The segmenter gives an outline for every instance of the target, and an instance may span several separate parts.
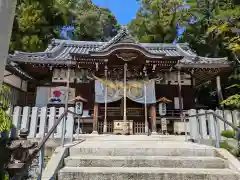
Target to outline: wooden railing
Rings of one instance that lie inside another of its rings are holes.
[[[123,110],[119,107],[107,107],[107,116],[123,116]],[[144,108],[127,108],[127,116],[144,116]],[[180,110],[167,110],[166,118],[167,117],[180,117]],[[105,107],[104,109],[104,107],[100,107],[100,115],[103,116],[104,116]],[[158,117],[159,115],[159,113],[157,109],[156,113]],[[186,110],[183,110],[183,112],[186,112]]]
[[[174,110],[176,109],[172,110],[167,110],[166,115],[164,116],[169,117],[180,117],[180,110]],[[159,117],[160,117],[158,109],[156,113],[158,118]],[[183,113],[187,112],[185,111],[187,110],[183,110]]]
[[[123,110],[119,107],[108,107],[107,110],[107,116],[123,116]],[[127,116],[144,116],[144,108],[127,108]],[[102,107],[100,109],[100,115],[104,115],[105,109],[106,108]]]

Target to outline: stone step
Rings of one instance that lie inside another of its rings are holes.
[[[84,134],[80,134],[78,138],[83,138],[88,140],[89,141],[99,140],[102,141],[176,141],[174,142],[179,141],[184,142],[185,140],[185,136],[165,135],[153,135],[149,136],[145,135],[127,135],[129,136],[124,135],[118,136],[120,135],[104,135],[106,134],[100,135]],[[188,139],[191,137],[187,137]]]
[[[97,148],[89,147],[80,147],[82,148],[75,147],[71,147],[70,150],[70,156],[86,155],[103,156],[216,156],[215,153],[214,149],[209,148],[186,148],[180,147],[176,148],[170,147],[161,147],[163,148],[151,147],[149,149],[147,145],[146,148],[140,147],[128,146],[130,147],[115,147],[117,148],[111,147],[106,147],[102,146],[104,147],[95,147]]]
[[[78,179],[85,180],[240,180],[240,174],[228,169],[209,169],[187,168],[167,168],[145,167],[110,167],[112,168],[106,167],[66,167],[61,169],[58,174],[58,178],[62,180],[80,180]]]
[[[171,156],[70,156],[65,159],[65,166],[70,167],[152,167],[175,168],[215,168],[213,169],[227,168],[227,164],[226,163],[223,159],[215,157],[191,157]]]
[[[139,141],[86,141],[70,148],[70,156],[86,155],[103,156],[215,156],[215,150],[213,147],[202,145],[186,142],[171,142],[166,141],[162,142],[156,141],[147,141],[143,142]]]

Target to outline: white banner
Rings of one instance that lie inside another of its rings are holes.
[[[155,82],[154,80],[150,80],[145,82],[143,81],[128,81],[127,84],[127,97],[133,101],[137,102],[138,103],[144,104],[145,100],[144,91],[144,82],[146,85],[146,100],[147,104],[151,104],[156,103],[155,88]],[[120,100],[123,96],[124,86],[123,82],[119,81],[120,82],[115,82],[107,81],[109,82],[104,82],[100,80],[95,80],[95,102],[98,103],[105,103],[105,91],[107,86],[107,102],[114,102]]]

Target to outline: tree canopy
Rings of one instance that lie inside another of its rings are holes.
[[[109,38],[114,36],[119,28],[117,21],[114,16],[109,10],[105,8],[101,8],[95,5],[89,0],[51,0],[47,1],[37,0],[18,0],[11,41],[10,46],[10,52],[17,50],[32,52],[43,51],[46,47],[50,39],[55,38],[67,38],[61,35],[61,31],[63,31],[63,27],[69,27],[69,26],[73,27],[73,31],[70,32],[69,37],[75,40],[95,40],[97,41],[109,39]],[[64,30],[68,31],[68,29],[66,28]]]
[[[182,0],[139,0],[140,8],[137,13],[135,19],[129,23],[129,28],[133,35],[135,35],[140,42],[163,42],[172,43],[178,36],[177,28],[186,23],[188,19],[187,9],[183,8],[185,4]]]
[[[200,56],[213,57],[228,57],[230,62],[231,60],[235,66],[231,76],[227,79],[222,79],[222,84],[224,91],[224,96],[229,97],[233,92],[237,93],[232,88],[226,89],[224,88],[235,83],[240,83],[240,69],[238,65],[240,52],[240,40],[239,36],[240,30],[240,7],[236,4],[237,2],[230,0],[186,0],[186,2],[179,0],[139,0],[140,8],[136,14],[136,18],[129,23],[129,27],[133,35],[135,35],[140,42],[159,42],[164,43],[181,42],[188,43],[193,50]],[[216,96],[216,83],[213,79],[212,83],[209,83],[199,88],[196,94],[199,98],[199,103],[209,106],[211,108],[216,106],[217,99]],[[178,37],[178,29],[186,29],[180,37]]]

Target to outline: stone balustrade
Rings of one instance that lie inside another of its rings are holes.
[[[22,107],[16,106],[12,112],[9,111],[13,119],[13,124],[18,130],[23,129],[28,129],[29,133],[28,138],[42,138],[44,134],[48,132],[53,125],[55,121],[64,111],[64,107],[57,108],[55,107],[40,107],[42,108],[34,107],[28,107],[30,106]],[[190,117],[187,123],[187,130],[190,134],[190,139],[199,139],[199,135],[203,139],[214,139],[216,136],[216,129],[214,125],[214,115],[205,115],[207,116]],[[218,110],[215,111],[211,110],[206,110],[200,109],[202,110],[191,109],[184,113],[189,115],[193,115],[200,114],[207,112],[214,112],[219,115],[223,117],[228,121],[233,124],[237,126],[240,122],[240,111],[234,110],[235,111],[225,110],[226,111]],[[66,130],[65,134],[66,138],[72,138],[74,131],[73,129],[74,125],[74,115],[69,113],[67,117]],[[63,123],[61,122],[58,126],[55,132],[52,136],[52,138],[60,138],[62,135],[62,129]],[[222,121],[218,120],[219,122],[219,132],[222,132],[224,130],[229,130],[233,129],[230,126],[226,125]],[[184,132],[184,123],[178,120],[174,126],[174,128],[181,128],[179,131]],[[74,111],[73,107],[68,108],[72,111]],[[84,110],[84,117],[86,113]]]
[[[48,108],[46,107],[40,107],[42,108],[35,107],[31,107],[27,106],[23,107],[16,106],[11,113],[13,121],[13,125],[15,126],[17,130],[23,129],[28,129],[29,131],[28,138],[41,138],[50,130],[54,123],[57,119],[64,111],[64,107],[57,108],[53,107]],[[66,138],[71,138],[73,134],[74,119],[74,115],[70,113],[68,113],[66,123],[66,132],[65,134]],[[55,132],[52,136],[52,138],[60,138],[62,135],[62,130],[63,122],[61,122],[58,126]],[[74,111],[74,107],[70,107],[69,109],[70,111]]]
[[[210,110],[205,110],[201,109],[201,110],[192,109],[187,111],[187,115],[195,117],[189,117],[188,125],[190,130],[190,138],[195,140],[200,139],[209,139],[216,140],[217,134],[218,133],[220,133],[225,130],[232,130],[232,127],[231,127],[219,119],[217,117],[216,120],[213,114],[206,114],[206,116],[196,116],[193,115],[208,113],[213,112],[218,115],[222,117],[230,123],[234,125],[235,126],[239,126],[240,124],[240,111],[236,110],[230,111],[232,110],[223,110],[225,111],[219,110],[214,110],[216,111]]]

